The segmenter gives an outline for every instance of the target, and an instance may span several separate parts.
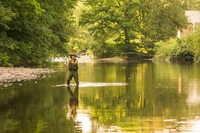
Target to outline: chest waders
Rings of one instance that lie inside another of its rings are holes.
[[[69,63],[69,72],[67,80],[67,85],[70,85],[70,81],[72,80],[72,77],[74,77],[74,79],[77,85],[79,85],[78,76],[78,64],[74,65],[72,64],[72,60],[70,60]]]

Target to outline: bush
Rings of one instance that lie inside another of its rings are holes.
[[[191,49],[194,54],[194,61],[200,62],[198,61],[200,61],[200,28],[199,28],[195,30],[197,31],[187,36],[184,40],[184,41],[187,45],[191,47]]]
[[[157,43],[156,42],[155,49],[156,52],[154,58],[156,60],[165,60],[169,61],[171,57],[171,54],[176,54],[172,51],[178,46],[177,44],[178,42],[174,39],[170,39],[169,41],[165,42],[161,41]]]
[[[161,42],[157,43],[157,51],[154,59],[159,60],[175,61],[182,62],[193,62],[194,60],[195,54],[191,46],[193,45],[189,45],[183,41],[178,39],[179,40],[175,39],[172,39],[166,42]]]

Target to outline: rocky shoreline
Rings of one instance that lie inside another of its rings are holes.
[[[41,77],[43,75],[49,73],[55,72],[54,70],[47,68],[26,68],[22,67],[18,68],[2,67],[0,67],[0,86],[5,84],[14,82],[18,81],[29,80],[37,79]]]

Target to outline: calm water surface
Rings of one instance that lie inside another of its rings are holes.
[[[67,70],[62,65],[50,66],[58,71],[45,76],[47,77],[37,80],[27,81],[12,83],[14,85],[4,88],[0,85],[0,133],[88,133],[106,133],[110,132],[131,133],[149,133],[200,132],[200,64],[183,64],[147,62],[143,63],[139,63],[115,62],[111,63],[107,62],[94,62],[90,63],[79,63],[79,73],[80,87],[73,86],[66,87]]]

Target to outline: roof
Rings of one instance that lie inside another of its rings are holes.
[[[188,20],[188,22],[193,23],[200,23],[200,10],[195,10],[197,11],[193,10],[194,11],[190,10],[192,11],[187,10],[189,11],[185,11],[185,15],[187,16]]]

